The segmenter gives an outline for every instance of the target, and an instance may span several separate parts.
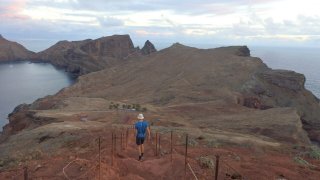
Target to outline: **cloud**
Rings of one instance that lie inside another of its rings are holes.
[[[112,27],[123,26],[124,24],[125,23],[121,20],[113,17],[106,16],[108,17],[105,16],[103,17],[97,17],[97,19],[99,22],[101,26],[106,27]]]
[[[186,0],[182,1],[166,0],[141,0],[137,1],[131,0],[107,0],[109,1],[101,0],[89,0],[91,1],[83,0],[33,0],[27,2],[30,7],[48,6],[58,8],[63,7],[67,9],[92,11],[101,12],[122,12],[120,11],[127,12],[157,11],[164,10],[170,10],[176,13],[183,14],[205,14],[209,13],[216,14],[226,14],[234,12],[238,6],[249,5],[253,5],[274,2],[280,0],[201,0],[203,1],[195,0]]]
[[[155,32],[143,30],[137,30],[135,31],[136,35],[141,36],[171,36],[175,34],[172,32]]]
[[[315,0],[296,1],[288,0],[188,0],[181,1],[169,0],[142,0],[138,1],[132,0],[58,0],[2,0],[0,6],[1,34],[16,41],[32,42],[48,40],[47,48],[55,41],[64,39],[71,40],[77,40],[117,34],[130,34],[137,41],[143,38],[152,39],[158,41],[177,42],[175,41],[206,43],[215,41],[221,43],[240,43],[245,44],[253,42],[263,43],[269,41],[278,41],[291,43],[302,42],[315,44],[319,38],[320,26],[320,15],[316,5],[320,4]]]
[[[0,18],[3,19],[23,20],[30,18],[29,17],[20,13],[24,9],[26,2],[25,0],[14,0],[8,1],[10,0],[4,0],[0,5]]]

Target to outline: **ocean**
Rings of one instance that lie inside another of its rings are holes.
[[[61,89],[70,85],[74,82],[74,78],[69,74],[62,70],[54,68],[51,64],[45,63],[16,62],[10,63],[0,63],[0,82],[1,86],[0,91],[0,132],[3,126],[8,123],[7,117],[9,113],[11,113],[16,106],[23,103],[31,103],[37,99],[45,96],[54,94]]]

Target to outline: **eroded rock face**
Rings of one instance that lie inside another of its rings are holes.
[[[112,36],[100,38],[95,40],[89,41],[80,46],[80,49],[84,52],[92,56],[101,57],[111,57],[121,59],[126,57],[132,53],[134,52],[134,47],[129,35],[114,35],[116,36]]]
[[[59,67],[65,68],[68,71],[77,75],[80,75],[99,70],[103,69],[110,65],[127,58],[131,55],[137,53],[137,49],[134,47],[129,35],[114,35],[93,40],[89,39],[81,41],[61,41],[46,50],[41,52],[37,54],[37,58],[42,61],[47,61]]]
[[[34,58],[35,54],[35,53],[28,50],[26,48],[19,44],[18,43],[7,40],[0,35],[0,63],[1,61],[5,61],[24,60],[30,60]]]
[[[27,112],[29,108],[30,105],[24,104],[20,104],[22,105],[17,106],[12,113],[9,114],[9,124],[5,125],[3,128],[2,137],[1,135],[0,141],[2,141],[5,136],[11,135],[20,131],[26,128],[30,125],[32,121],[30,118],[29,114]]]
[[[259,74],[260,78],[269,83],[270,84],[277,86],[281,88],[284,88],[289,90],[296,91],[304,90],[305,79],[304,75],[292,71],[282,70],[271,70],[273,71],[269,71],[263,72]]]
[[[147,40],[144,45],[142,49],[140,50],[141,54],[146,55],[148,55],[157,51],[154,45],[148,40]]]

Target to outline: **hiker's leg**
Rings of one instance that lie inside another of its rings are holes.
[[[144,151],[144,144],[141,144],[141,152],[143,155]]]
[[[141,149],[141,145],[138,145],[139,156],[141,156],[142,150]]]

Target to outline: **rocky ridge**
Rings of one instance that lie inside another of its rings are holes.
[[[318,130],[320,129],[319,122],[320,113],[319,101],[313,94],[304,88],[305,79],[303,75],[290,71],[269,69],[259,58],[249,56],[251,51],[245,46],[225,47],[205,50],[186,46],[176,43],[170,47],[155,53],[151,56],[131,56],[127,62],[122,64],[115,64],[110,68],[80,76],[77,83],[54,96],[38,100],[30,106],[29,110],[41,110],[66,109],[65,100],[75,103],[73,97],[96,98],[103,98],[107,101],[122,102],[135,102],[159,109],[153,113],[157,114],[161,111],[172,119],[184,119],[183,122],[174,122],[182,125],[187,123],[191,126],[203,127],[219,126],[223,129],[249,134],[259,134],[263,136],[272,137],[276,140],[286,142],[310,144],[310,140],[320,142]],[[293,133],[277,133],[282,130],[275,127],[281,127]],[[283,121],[288,127],[278,125]],[[9,132],[10,123],[4,132]],[[282,112],[281,108],[291,108]],[[18,119],[13,115],[10,119]],[[262,124],[259,119],[265,119]],[[220,121],[221,118],[229,121]],[[172,109],[177,112],[172,114]],[[237,124],[234,120],[238,119]]]
[[[138,48],[135,48],[131,39],[129,35],[114,35],[112,36],[104,37],[93,40],[89,39],[81,41],[61,41],[49,48],[37,54],[37,59],[49,62],[56,66],[61,67],[65,69],[69,72],[79,75],[86,74],[90,72],[101,70],[108,67],[112,66],[113,64],[120,63],[128,59],[128,57],[141,54]],[[151,52],[155,52],[154,50]]]
[[[31,52],[18,43],[9,41],[5,39],[0,35],[0,61],[24,60],[38,62],[48,62],[77,76],[100,70],[114,65],[115,64],[122,63],[131,56],[136,56],[147,55],[156,52],[154,45],[149,41],[146,42],[144,47],[140,50],[139,48],[135,47],[129,35],[116,35],[98,38],[93,40],[89,39],[78,41],[60,41],[47,49],[38,53]]]

